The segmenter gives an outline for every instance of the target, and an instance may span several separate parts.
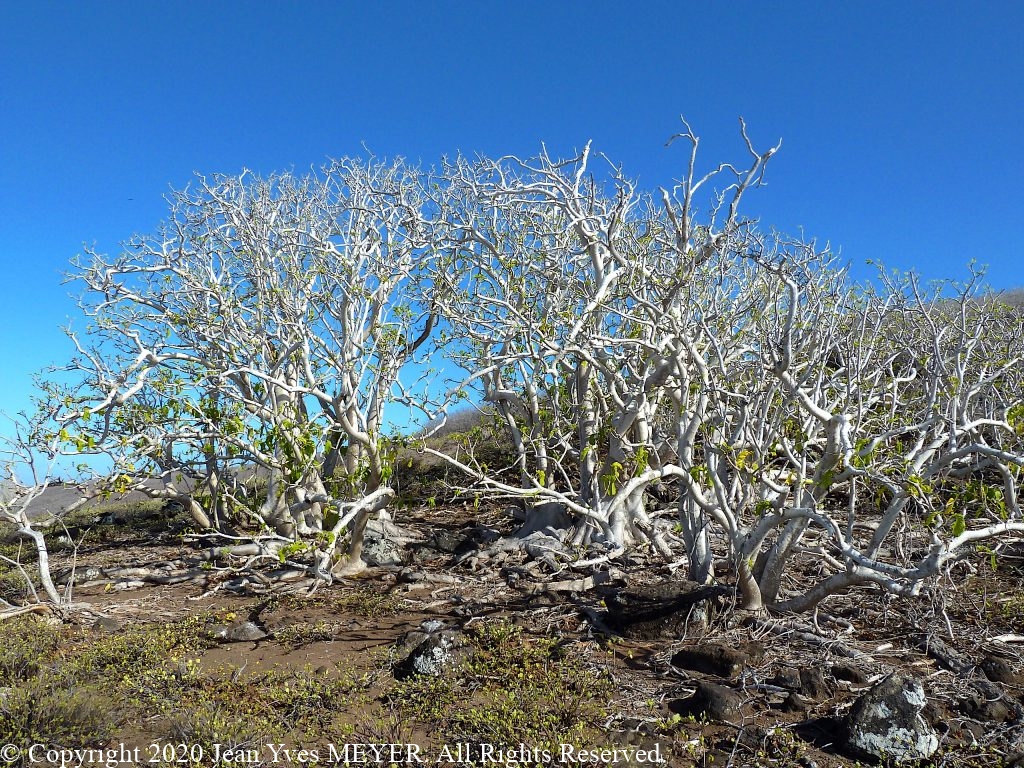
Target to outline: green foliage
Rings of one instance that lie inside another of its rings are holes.
[[[389,698],[399,713],[432,724],[441,736],[450,740],[458,734],[485,742],[512,744],[525,742],[540,748],[585,738],[584,734],[594,731],[606,716],[604,705],[614,692],[608,677],[589,668],[578,658],[570,654],[557,638],[528,638],[520,628],[503,620],[473,625],[468,630],[472,651],[470,659],[460,671],[449,678],[418,676],[397,685]]]
[[[0,688],[8,686],[19,681],[29,680],[39,674],[53,656],[58,648],[60,637],[56,629],[31,617],[10,620],[3,624],[3,641],[0,645]]]
[[[294,649],[313,643],[333,640],[341,630],[340,625],[336,623],[331,623],[321,620],[315,623],[301,622],[294,623],[282,628],[275,633],[275,641]]]
[[[214,701],[202,700],[194,704],[191,711],[173,716],[166,735],[167,744],[182,745],[187,749],[166,755],[157,755],[161,760],[158,765],[204,766],[208,764],[210,754],[231,755],[233,759],[220,759],[223,765],[246,765],[252,762],[248,750],[262,751],[262,745],[282,738],[286,733],[286,729],[276,728],[265,717],[251,712],[244,713],[233,707]],[[193,761],[191,755],[202,758]]]
[[[600,480],[601,490],[604,495],[610,497],[614,496],[618,490],[618,485],[623,475],[623,465],[618,462],[612,462],[607,471],[600,476]]]
[[[1024,436],[1024,403],[1020,403],[1007,409],[1006,414],[1006,418],[1007,422],[1017,435]]]
[[[34,744],[59,745],[63,747],[93,747],[102,745],[112,736],[119,717],[109,696],[96,685],[78,686],[65,678],[43,674],[25,681],[6,692],[0,700],[0,743],[14,744],[24,749]]]

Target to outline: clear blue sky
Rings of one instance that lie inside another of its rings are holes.
[[[58,328],[76,313],[60,274],[85,241],[111,252],[134,231],[151,231],[165,213],[164,192],[188,182],[192,172],[304,170],[330,157],[360,153],[362,141],[378,155],[399,155],[428,164],[456,151],[531,154],[545,141],[553,153],[566,154],[589,139],[649,188],[669,183],[682,170],[683,150],[663,148],[683,113],[702,137],[705,162],[744,157],[735,122],[742,114],[761,148],[783,137],[784,145],[768,170],[768,187],[750,198],[748,209],[766,224],[830,240],[854,265],[873,259],[932,277],[963,275],[970,258],[989,265],[989,281],[998,288],[1024,284],[1019,228],[1024,219],[1024,81],[1024,3],[872,2],[331,2],[0,2],[0,412],[27,408],[31,373],[68,356],[69,347]]]

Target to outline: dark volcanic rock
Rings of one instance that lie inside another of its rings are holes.
[[[445,530],[440,530],[433,533],[425,542],[419,543],[411,547],[413,561],[419,563],[442,558],[449,558],[454,555],[463,553],[472,549],[476,546],[470,537],[463,533]]]
[[[835,688],[830,683],[826,674],[821,668],[814,667],[801,668],[799,672],[800,682],[799,692],[812,700],[819,701],[833,696]]]
[[[678,714],[697,717],[702,715],[710,719],[738,725],[742,723],[745,717],[746,703],[742,695],[736,691],[725,686],[706,682],[698,682],[696,691],[691,697],[670,702],[669,709]]]
[[[980,665],[981,669],[989,680],[995,682],[1018,686],[1024,686],[1024,675],[1015,671],[1013,666],[1008,661],[1001,657],[993,654],[988,654],[982,661]]]
[[[763,659],[764,653],[763,648],[757,643],[742,643],[735,647],[717,643],[701,643],[689,648],[684,648],[673,655],[671,662],[674,666],[689,670],[705,673],[728,679],[737,679],[745,667],[758,663]]]
[[[454,630],[441,630],[429,633],[395,668],[394,675],[399,680],[418,675],[440,677],[453,671],[469,657],[468,642],[462,633]]]
[[[937,750],[939,743],[937,735],[921,714],[927,702],[922,684],[914,678],[892,675],[873,687],[855,702],[846,719],[846,744],[852,751],[880,759],[886,759],[896,763],[928,759]]]
[[[801,686],[800,675],[800,671],[798,668],[785,666],[780,668],[774,676],[767,681],[771,684],[794,691],[799,691]]]
[[[835,694],[835,687],[830,675],[820,667],[780,667],[777,673],[767,682],[801,694],[806,700],[819,701],[830,698]]]
[[[831,674],[835,679],[849,682],[855,684],[863,684],[868,682],[869,678],[868,674],[858,667],[850,663],[844,662],[835,663],[831,668]]]
[[[434,619],[424,621],[420,624],[419,628],[406,633],[398,639],[395,646],[397,656],[404,659],[418,646],[432,634],[448,627],[446,622]]]
[[[935,635],[925,633],[920,635],[917,640],[918,647],[937,662],[940,667],[957,673],[966,674],[974,667],[973,661],[968,657]]]
[[[999,723],[1013,722],[1021,716],[1021,706],[1008,697],[997,683],[982,679],[972,680],[969,686],[968,693],[960,703],[959,707],[961,712],[974,719]]]
[[[793,690],[785,699],[782,704],[783,711],[790,712],[804,712],[810,709],[813,702]]]
[[[606,598],[608,613],[607,622],[611,628],[630,638],[644,640],[675,639],[683,635],[688,624],[692,626],[706,623],[708,610],[719,610],[726,591],[723,587],[701,587],[692,582],[673,580],[649,585],[643,585],[624,589]]]

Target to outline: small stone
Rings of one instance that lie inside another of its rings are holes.
[[[856,685],[864,684],[868,682],[869,678],[868,674],[858,667],[850,663],[840,662],[832,666],[831,670],[832,676],[838,680],[846,681]]]
[[[736,647],[715,643],[702,643],[693,647],[683,649],[674,654],[671,660],[672,665],[680,668],[718,676],[727,679],[737,679],[745,667],[759,662],[763,657],[763,649],[755,643],[743,643]]]
[[[939,700],[932,699],[928,701],[925,707],[922,711],[922,715],[926,721],[930,723],[939,733],[948,733],[952,727],[961,724],[962,718],[954,717],[954,713]]]
[[[691,697],[670,703],[669,707],[672,711],[685,716],[698,716],[703,715],[710,719],[737,725],[741,724],[744,719],[745,700],[739,693],[725,686],[706,682],[698,682],[695,693]]]
[[[100,616],[92,625],[92,629],[109,633],[116,633],[122,629],[122,624],[118,621],[110,617]]]
[[[405,659],[396,666],[394,674],[395,678],[400,680],[419,675],[440,677],[456,669],[468,656],[468,645],[464,636],[459,632],[451,630],[444,630],[427,635],[425,639],[417,645]]]
[[[794,713],[805,712],[810,709],[812,702],[800,694],[795,691],[791,691],[782,704],[782,711]]]
[[[228,625],[215,625],[210,628],[210,634],[216,640],[223,643],[246,642],[256,642],[268,637],[268,633],[251,621],[239,621]]]
[[[801,687],[800,674],[800,670],[792,667],[781,667],[773,678],[769,679],[770,684],[774,685],[794,691],[798,691]]]
[[[429,545],[441,553],[448,554],[453,554],[465,544],[468,538],[465,534],[445,530],[441,530],[434,533],[428,542]]]
[[[834,690],[833,686],[829,684],[824,671],[817,667],[801,668],[799,672],[800,682],[799,691],[805,696],[813,700],[818,701],[832,697]]]
[[[978,720],[999,723],[1007,723],[1015,720],[1021,715],[1021,707],[1015,702],[1006,696],[998,684],[982,679],[978,679],[971,682],[969,686],[969,692],[960,704],[961,711],[969,717]]]
[[[921,714],[927,702],[922,684],[917,679],[893,674],[875,685],[855,702],[846,719],[846,745],[856,752],[880,759],[887,759],[897,763],[925,760],[935,753],[939,745],[938,736]]]
[[[1024,674],[1017,673],[1009,662],[1001,657],[989,654],[982,661],[980,665],[981,669],[989,680],[995,682],[1018,686],[1024,685]]]

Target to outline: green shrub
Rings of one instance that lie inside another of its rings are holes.
[[[118,721],[109,694],[93,686],[77,687],[68,684],[68,680],[42,675],[22,683],[6,692],[0,700],[0,743],[9,743],[25,748],[38,743],[67,747],[84,747],[99,746],[112,736]]]
[[[59,630],[30,617],[8,621],[3,627],[4,641],[0,645],[0,687],[6,687],[16,682],[28,680],[38,675],[50,662],[59,644]]]

